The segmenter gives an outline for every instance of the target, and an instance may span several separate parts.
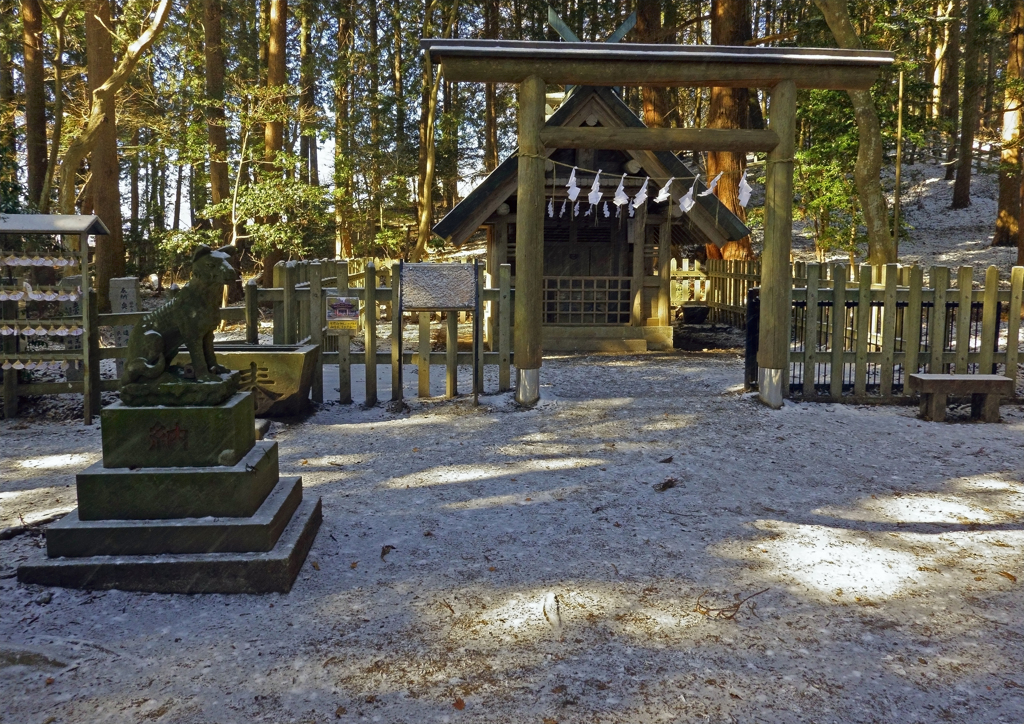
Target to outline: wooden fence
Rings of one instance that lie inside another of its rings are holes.
[[[903,155],[904,164],[923,163],[929,165],[945,165],[956,162],[947,161],[947,154],[951,141],[946,134],[931,132],[925,136],[924,143],[920,146],[908,141],[904,142]],[[1001,156],[1002,145],[1000,141],[975,138],[973,144],[972,165],[975,171],[982,172],[998,172]],[[887,150],[887,156],[895,159],[895,146]]]
[[[757,260],[746,261],[709,259],[706,264],[709,283],[705,297],[707,305],[710,309],[709,321],[713,323],[726,324],[743,329],[746,325],[746,313],[747,295],[749,290],[760,285],[761,262]]]
[[[679,307],[688,302],[705,302],[710,286],[706,265],[703,268],[699,261],[683,259],[679,266],[673,258],[671,272],[670,298],[672,307]]]
[[[392,365],[392,399],[401,399],[401,390],[396,387],[398,353],[400,349],[397,320],[390,312],[392,287],[378,285],[392,278],[389,264],[379,275],[374,260],[281,261],[274,269],[274,288],[258,288],[256,278],[245,285],[244,306],[221,308],[221,319],[227,323],[245,323],[247,344],[259,344],[260,306],[273,306],[273,344],[320,344],[321,352],[312,385],[312,396],[315,402],[323,402],[323,365],[339,364],[339,401],[351,402],[351,365],[366,365],[366,403],[375,404],[377,400],[377,365]],[[482,285],[482,300],[489,313],[485,331],[486,348],[477,364],[498,366],[498,391],[510,390],[510,369],[512,362],[512,306],[514,297],[509,265],[502,265],[497,287]],[[429,366],[441,364],[447,366],[446,395],[457,395],[457,365],[473,365],[473,353],[457,351],[457,343],[448,345],[445,352],[430,352],[430,315],[420,313],[418,349],[414,352],[401,350],[403,364],[419,365],[418,394],[429,396]],[[330,295],[357,297],[360,301],[360,329],[354,333],[326,329],[326,296]],[[95,327],[132,325],[140,322],[145,312],[97,314]],[[383,316],[392,323],[392,350],[369,355],[364,351],[378,347],[377,323]],[[120,359],[126,356],[126,347],[97,347],[86,352],[96,370],[100,359]],[[116,391],[120,385],[117,379],[98,380],[99,390]],[[449,339],[457,339],[457,324],[452,335],[453,322],[459,319],[454,313],[448,323]],[[352,341],[362,338],[364,350],[352,350]],[[350,263],[359,270],[353,274],[348,273]]]
[[[496,286],[480,269],[481,300],[485,308],[484,342],[475,361],[472,352],[458,352],[458,313],[448,313],[446,321],[446,352],[431,352],[430,314],[418,313],[418,339],[416,351],[405,351],[402,346],[402,317],[393,313],[393,285],[379,286],[379,281],[392,279],[390,267],[380,276],[374,261],[352,263],[359,272],[349,273],[350,261],[340,260],[281,262],[274,268],[274,288],[259,288],[253,279],[245,287],[246,342],[258,345],[260,305],[274,305],[274,344],[315,344],[321,347],[320,363],[314,376],[312,395],[316,402],[323,402],[323,364],[339,364],[339,401],[351,402],[351,365],[365,365],[365,399],[368,406],[377,402],[377,365],[392,365],[392,400],[401,399],[402,392],[399,380],[399,364],[416,364],[419,369],[418,395],[429,396],[429,367],[443,363],[446,368],[446,396],[457,395],[457,366],[479,364],[481,385],[484,365],[498,365],[498,392],[511,389],[513,291],[510,265],[501,265]],[[360,301],[360,328],[357,332],[326,329],[326,295],[357,297]],[[382,317],[391,320],[391,351],[368,353],[378,347],[377,323]],[[353,350],[351,345],[356,335],[363,339],[363,351]]]
[[[808,264],[804,286],[793,288],[790,362],[784,387],[790,394],[812,400],[853,401],[897,401],[911,397],[904,385],[909,374],[918,372],[1003,374],[1016,380],[1024,268],[1013,267],[1008,286],[1002,286],[996,266],[987,268],[982,288],[974,288],[973,267],[960,267],[954,278],[950,268],[933,266],[926,277],[922,268],[892,264],[875,268],[865,265],[849,270],[844,264],[828,265]]]

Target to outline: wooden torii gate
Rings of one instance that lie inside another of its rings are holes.
[[[782,406],[784,371],[788,363],[791,300],[790,261],[791,250],[796,89],[868,90],[877,78],[879,69],[894,62],[894,54],[882,51],[805,48],[774,48],[462,39],[420,39],[426,62],[440,65],[447,81],[518,84],[519,109],[518,130],[519,150],[516,240],[515,361],[517,372],[516,401],[529,406],[538,402],[542,353],[543,224],[545,204],[544,161],[554,149],[575,147],[632,150],[768,151],[761,289],[760,345],[758,354],[760,398],[774,409]],[[769,130],[666,128],[648,129],[544,128],[545,91],[547,83],[561,85],[767,88],[769,92]]]

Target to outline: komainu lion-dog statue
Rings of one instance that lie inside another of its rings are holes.
[[[216,250],[201,244],[193,255],[191,279],[172,300],[159,309],[145,315],[140,323],[134,326],[129,338],[121,385],[150,382],[157,383],[179,379],[171,370],[171,363],[183,343],[187,347],[197,382],[220,382],[219,375],[231,371],[217,363],[214,351],[214,331],[220,323],[220,307],[224,285],[234,283],[237,274],[230,261],[238,249],[228,245]]]

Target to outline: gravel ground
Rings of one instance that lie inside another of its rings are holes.
[[[543,402],[532,411],[519,410],[507,395],[487,395],[478,409],[468,399],[416,401],[403,413],[328,403],[302,423],[274,424],[283,474],[302,474],[308,496],[322,496],[325,520],[295,587],[287,596],[185,596],[47,589],[16,584],[14,566],[42,555],[39,536],[28,533],[0,543],[0,722],[580,722],[1021,722],[1024,714],[1024,497],[1021,456],[1024,410],[1004,405],[1002,424],[934,423],[917,421],[913,408],[796,404],[772,412],[741,392],[742,362],[735,353],[681,353],[546,359]],[[31,419],[0,422],[0,527],[52,516],[74,506],[74,473],[98,458],[99,429]]]

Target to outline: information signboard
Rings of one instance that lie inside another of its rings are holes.
[[[355,297],[326,296],[326,317],[328,330],[358,330],[359,310],[359,299]]]

